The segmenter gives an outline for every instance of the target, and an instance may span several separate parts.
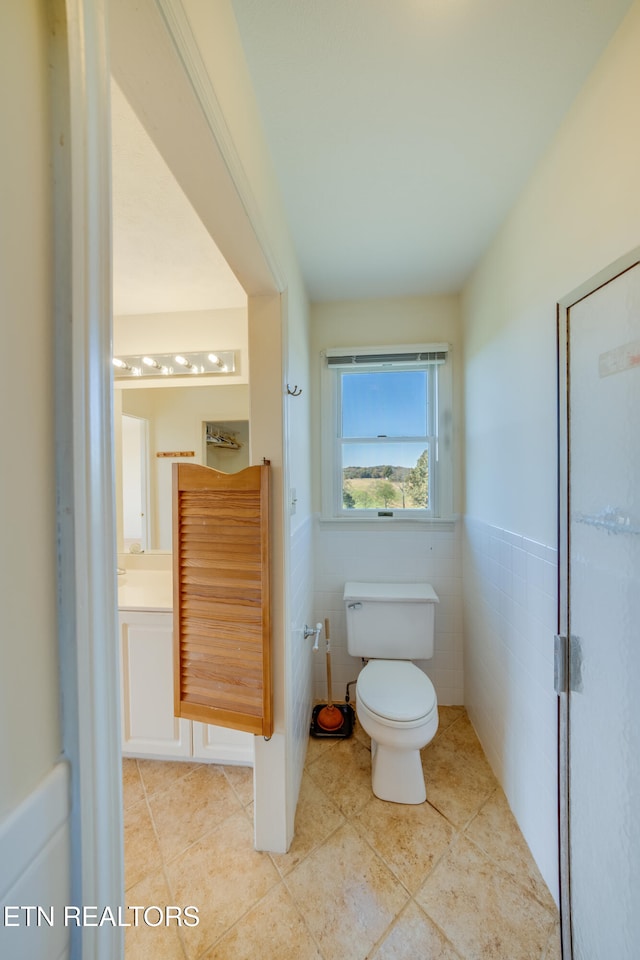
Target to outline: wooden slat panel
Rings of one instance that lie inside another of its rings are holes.
[[[239,650],[244,648],[257,650],[260,655],[262,651],[261,635],[252,640],[246,636],[246,632],[237,624],[230,624],[212,619],[205,622],[191,622],[183,632],[182,642],[185,649],[202,647],[210,648],[212,630],[215,634],[217,647],[222,650],[227,644],[230,650]]]
[[[231,476],[193,464],[174,464],[174,683],[176,716],[240,729],[268,736],[272,734],[268,513],[268,467],[252,467]]]
[[[232,604],[220,601],[215,602],[216,610],[211,609],[215,604],[208,598],[195,598],[184,602],[183,616],[180,621],[186,630],[192,620],[209,621],[210,627],[215,620],[231,623],[237,622],[245,625],[245,630],[253,624],[262,633],[262,609],[260,605],[251,606],[243,603]]]
[[[237,729],[242,729],[255,735],[263,735],[263,720],[261,716],[253,717],[247,713],[237,714],[230,710],[223,710],[210,706],[204,706],[194,703],[189,703],[190,718],[206,723],[213,723],[217,725]]]

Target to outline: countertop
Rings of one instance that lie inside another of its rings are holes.
[[[118,576],[118,610],[165,612],[172,612],[173,607],[172,576],[171,570],[144,570],[128,569],[126,573]]]

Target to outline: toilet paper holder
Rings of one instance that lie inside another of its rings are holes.
[[[304,629],[304,639],[307,639],[313,636],[315,639],[313,647],[314,651],[318,649],[319,636],[322,629],[322,625],[319,621],[314,628],[312,628],[305,624]]]

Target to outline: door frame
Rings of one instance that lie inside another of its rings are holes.
[[[113,456],[113,403],[110,371],[112,282],[111,275],[110,107],[105,0],[51,0],[52,113],[54,196],[55,405],[60,689],[63,747],[71,771],[71,903],[117,906],[124,903],[119,698],[117,653],[115,507]],[[112,960],[123,955],[123,929],[71,927],[71,957],[86,960]]]
[[[569,574],[570,550],[569,526],[570,512],[570,489],[569,398],[570,378],[568,342],[570,309],[582,300],[635,266],[640,260],[640,245],[603,269],[581,284],[560,300],[557,305],[558,461],[558,638],[568,638],[564,644],[558,643],[556,654],[556,688],[558,695],[558,793],[559,829],[560,907],[562,951],[563,960],[573,960],[571,900],[570,838],[570,785],[569,774],[570,752],[570,711],[571,665],[569,629],[570,581]]]
[[[268,337],[264,361],[256,366],[270,402],[256,405],[256,430],[252,442],[252,458],[268,457],[274,467],[274,635],[286,639],[285,604],[287,528],[284,506],[283,390],[285,282],[268,243],[268,235],[224,122],[178,0],[110,0],[108,21],[105,0],[50,0],[53,24],[51,41],[53,108],[56,353],[55,357],[59,583],[60,684],[64,751],[71,769],[71,825],[72,903],[107,905],[114,909],[124,903],[119,667],[118,663],[112,343],[110,76],[114,61],[113,22],[120,28],[117,59],[134,87],[157,84],[161,110],[168,111],[172,92],[178,125],[198,116],[200,143],[207,151],[208,182],[196,185],[206,199],[204,220],[211,232],[224,231],[224,243],[219,244],[249,294],[249,326],[257,343]],[[287,846],[286,770],[283,649],[278,651],[276,730],[270,744],[257,737],[254,776],[256,798],[255,837],[258,849],[284,850]],[[123,955],[123,928],[72,927],[71,957],[81,960],[115,960]],[[130,29],[129,15],[145,18],[149,31]],[[221,190],[215,199],[212,178]],[[143,74],[151,62],[154,75]],[[166,58],[158,63],[157,50]]]
[[[289,514],[285,507],[288,466],[285,442],[284,372],[287,356],[287,276],[277,258],[288,253],[281,237],[277,251],[271,246],[278,236],[278,219],[272,206],[273,197],[263,181],[265,171],[253,163],[259,126],[252,127],[249,144],[245,125],[252,115],[250,99],[239,111],[238,100],[244,90],[232,58],[234,38],[223,4],[203,4],[190,0],[109,0],[111,73],[248,296],[250,444],[252,464],[268,459],[272,466],[272,661],[275,730],[270,740],[255,738],[254,791],[254,843],[257,849],[284,852],[290,843],[295,812],[287,802],[287,756],[290,745],[289,722],[285,707],[287,689],[286,674],[292,629],[287,616]],[[211,46],[199,46],[193,31],[204,37],[211,36]],[[219,103],[216,82],[227,99]],[[238,39],[237,58],[243,56]]]

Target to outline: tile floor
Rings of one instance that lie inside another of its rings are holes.
[[[557,910],[523,840],[462,707],[441,707],[439,733],[423,753],[429,801],[417,806],[383,803],[370,792],[370,742],[359,726],[350,740],[310,740],[297,814],[295,839],[287,855],[260,854],[252,848],[252,772],[249,768],[129,759],[124,761],[126,904],[196,906],[201,920],[197,927],[131,927],[126,930],[126,960],[379,960],[558,960],[560,954]]]

